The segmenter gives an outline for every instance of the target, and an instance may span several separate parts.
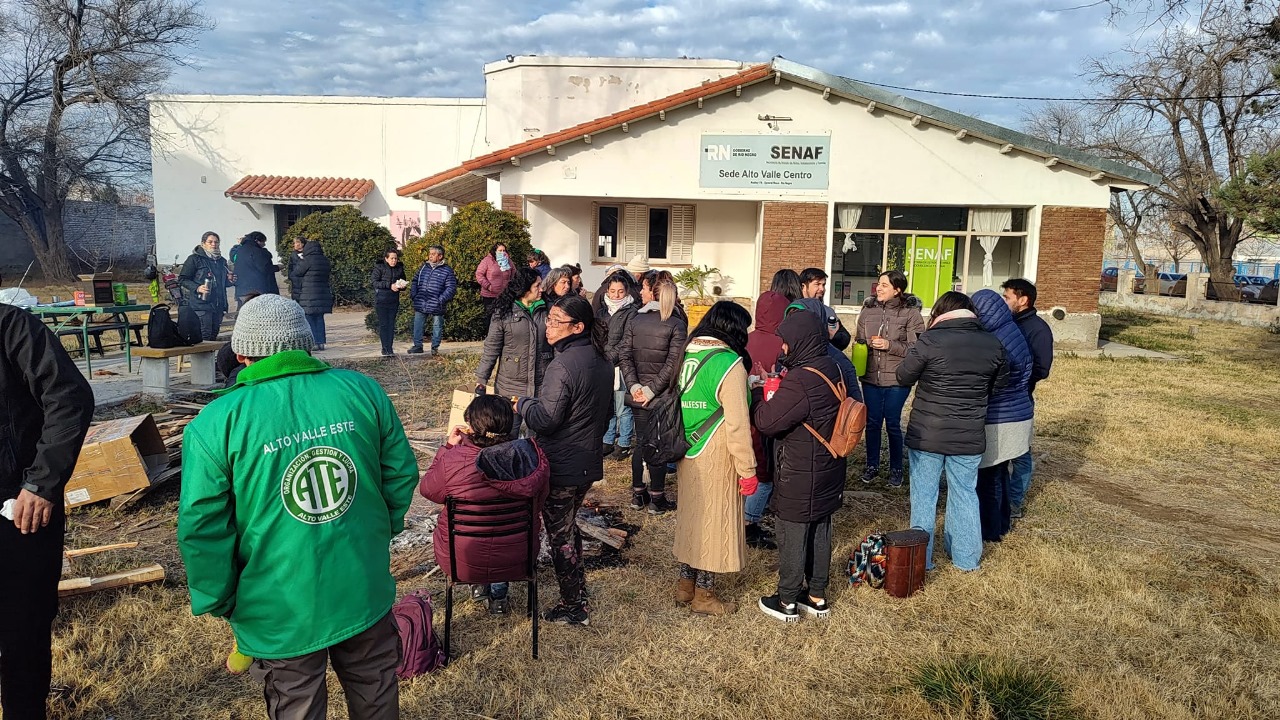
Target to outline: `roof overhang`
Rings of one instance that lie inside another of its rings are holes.
[[[225,196],[238,202],[245,203],[291,205],[321,205],[326,206],[359,205],[375,187],[374,181],[366,179],[302,177],[293,176],[248,175],[243,178],[225,191]]]

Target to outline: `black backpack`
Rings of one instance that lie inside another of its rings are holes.
[[[172,319],[169,306],[165,304],[158,304],[153,306],[148,317],[147,330],[148,336],[147,345],[153,348],[164,349],[189,345],[181,335],[178,325]]]
[[[184,303],[179,306],[178,313],[177,330],[179,335],[183,340],[179,345],[190,346],[202,342],[203,336],[199,315],[191,306]]]
[[[727,350],[717,350],[710,353],[698,363],[685,386],[681,387],[677,378],[668,389],[659,394],[648,403],[650,431],[643,446],[644,460],[656,463],[670,463],[682,460],[692,447],[686,437],[681,402],[682,393],[694,384],[698,370],[712,357]],[[723,417],[723,408],[718,408],[694,433],[695,438],[705,433]]]

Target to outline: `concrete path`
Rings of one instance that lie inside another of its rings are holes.
[[[339,312],[326,316],[327,345],[325,350],[316,352],[314,356],[327,361],[358,359],[376,359],[382,357],[379,339],[364,326],[365,310]],[[118,404],[142,392],[142,382],[138,359],[134,359],[132,372],[128,372],[123,351],[107,353],[105,358],[94,356],[94,376],[89,378],[94,392],[96,406]],[[478,342],[446,342],[441,347],[441,353],[478,352],[483,344]],[[202,392],[189,385],[189,372],[171,372],[171,386],[178,392]],[[397,341],[395,350],[398,356],[410,359],[429,358],[429,352],[421,355],[406,355],[410,343]],[[229,341],[235,317],[232,313],[224,323],[221,338]],[[82,358],[77,361],[78,367],[85,373],[85,364]],[[176,360],[171,360],[172,366],[176,371]]]
[[[1054,355],[1073,355],[1077,357],[1094,358],[1106,357],[1115,358],[1142,358],[1166,361],[1181,361],[1185,359],[1178,356],[1105,340],[1101,340],[1097,349],[1093,350],[1056,351]]]

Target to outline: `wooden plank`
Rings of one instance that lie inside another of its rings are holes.
[[[162,566],[157,563],[149,566],[132,570],[124,571],[96,578],[90,577],[84,577],[60,581],[58,590],[59,597],[67,597],[114,588],[160,581],[165,579],[165,572]]]
[[[105,552],[118,549],[123,549],[134,548],[138,546],[138,541],[128,542],[91,547],[87,548],[72,549],[64,551],[64,555],[69,558],[73,558]]]
[[[621,549],[625,544],[625,539],[621,539],[614,536],[604,529],[596,527],[579,519],[577,525],[580,531],[584,534],[607,545],[616,549]]]

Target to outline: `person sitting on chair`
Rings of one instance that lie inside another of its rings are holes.
[[[533,534],[536,538],[540,534],[542,506],[550,490],[550,466],[541,449],[530,439],[512,439],[513,411],[510,400],[497,396],[477,396],[465,411],[466,426],[455,426],[420,483],[420,491],[427,499],[443,505],[450,496],[463,501],[535,499]],[[462,536],[455,538],[459,575],[471,579],[493,579],[499,582],[473,586],[473,599],[487,599],[490,614],[506,614],[508,583],[500,580],[526,576],[527,543],[518,536],[487,538]],[[446,506],[434,531],[433,544],[437,564],[447,576],[452,568],[449,541],[450,517]]]

